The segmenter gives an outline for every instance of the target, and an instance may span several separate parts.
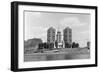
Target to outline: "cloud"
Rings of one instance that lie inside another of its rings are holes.
[[[46,33],[48,28],[44,28],[39,26],[40,27],[35,26],[33,27],[28,28],[25,32],[25,40],[29,39],[30,38],[42,38],[42,40],[44,40],[45,42],[47,34]]]
[[[91,35],[90,31],[84,31],[80,32],[80,34],[87,35],[89,35],[87,36]]]
[[[40,12],[27,12],[27,14],[28,16],[33,17],[38,17],[38,18],[42,16],[42,13]],[[31,15],[32,16],[30,16],[30,15]]]
[[[65,17],[67,18],[63,18],[60,22],[63,26],[72,26],[70,27],[77,26],[82,26],[86,24],[87,23],[81,23],[79,19],[80,18],[74,17]]]

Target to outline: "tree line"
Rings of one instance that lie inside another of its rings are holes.
[[[38,44],[38,48],[41,49],[45,49],[52,50],[54,47],[54,45],[57,49],[58,47],[58,43],[57,42],[53,43],[45,43],[47,42]],[[79,44],[74,42],[71,44],[70,44],[66,42],[65,43],[65,48],[78,48],[79,46]]]
[[[39,49],[47,49],[52,50],[54,47],[54,43],[40,43],[38,46]]]
[[[70,44],[66,42],[65,43],[65,48],[79,48],[79,44],[74,42],[71,44]]]

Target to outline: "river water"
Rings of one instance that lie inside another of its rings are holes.
[[[39,53],[35,54],[25,54],[24,56],[24,60],[25,62],[34,61],[45,61],[58,60],[66,60],[79,59],[89,59],[90,57],[90,53],[73,53],[69,54],[63,53],[57,54],[59,53],[51,54],[46,54]]]

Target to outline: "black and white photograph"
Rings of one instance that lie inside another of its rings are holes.
[[[12,2],[11,9],[11,38],[12,43],[11,48],[11,70],[14,71],[22,71],[39,70],[56,69],[71,68],[88,67],[92,67],[97,66],[97,7],[95,6],[76,5],[60,4],[39,3],[25,2]]]
[[[34,61],[43,61],[60,60],[66,60],[83,59],[89,59],[91,57],[90,53],[91,47],[90,49],[91,41],[91,30],[90,26],[91,26],[90,20],[90,16],[92,16],[88,13],[67,13],[61,12],[63,13],[57,12],[48,12],[30,11],[24,11],[24,21],[25,25],[24,36],[24,60],[25,62]]]

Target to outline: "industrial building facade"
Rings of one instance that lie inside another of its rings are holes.
[[[66,42],[70,44],[72,44],[72,29],[68,27],[67,27],[63,30],[63,34],[62,36],[61,31],[57,31],[57,35],[56,32],[56,30],[52,27],[50,27],[47,31],[47,43],[54,43],[54,45],[56,41],[58,44],[58,48],[65,48],[64,44],[65,46],[64,42],[65,44]],[[63,37],[63,41],[62,39]]]
[[[50,27],[47,31],[47,43],[54,43],[55,41],[55,29],[52,27]]]
[[[72,44],[72,29],[68,27],[64,29],[63,32],[63,41],[67,43]]]

